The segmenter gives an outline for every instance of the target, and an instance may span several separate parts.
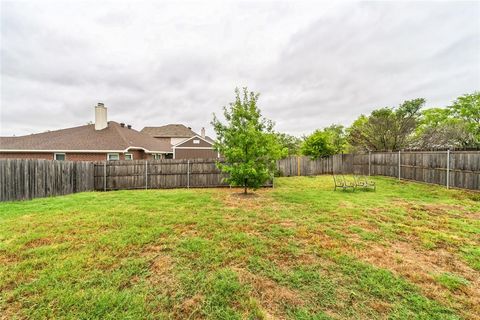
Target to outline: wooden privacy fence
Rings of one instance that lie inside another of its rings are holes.
[[[78,192],[94,190],[94,164],[90,162],[55,161],[49,160],[25,159],[7,159],[5,160],[0,160],[0,201],[22,200],[50,196],[63,195]]]
[[[303,156],[290,157],[277,161],[277,170],[281,176],[307,176],[323,174],[330,174],[333,172],[340,172],[344,171],[342,167],[348,155],[333,155],[333,156],[312,160],[309,157]]]
[[[95,163],[95,190],[102,190],[104,191],[126,189],[148,189],[171,188],[210,187],[218,187],[229,186],[223,180],[228,176],[222,173],[216,166],[217,159],[202,159],[182,160],[164,159],[158,160],[112,161]]]
[[[474,190],[480,190],[480,151],[413,151],[401,152],[374,152],[366,154],[344,154],[313,160],[307,157],[292,157],[280,160],[277,164],[277,169],[282,175],[287,176],[329,174],[335,173],[375,175],[389,176],[398,178],[442,185],[449,187],[462,188]]]
[[[173,160],[166,159],[162,160],[111,161],[98,163],[25,159],[0,159],[0,201],[20,200],[94,190],[145,189],[162,188],[217,187],[227,186],[223,179],[227,177],[216,166],[217,159]],[[312,175],[338,173],[356,173],[389,176],[465,189],[480,190],[480,151],[413,151],[409,152],[381,152],[365,154],[342,154],[316,160],[312,160],[307,157],[292,157],[277,161],[277,169],[283,176]],[[269,181],[266,186],[273,186],[273,182]]]
[[[217,159],[171,160],[173,159],[151,160],[91,162],[79,162],[44,160],[30,160],[13,159],[9,160],[0,160],[0,201],[18,200],[67,194],[84,191],[105,191],[127,189],[148,189],[206,187],[224,187],[229,185],[223,180],[228,176],[222,172],[216,167]],[[266,183],[265,187],[273,186],[273,180]]]

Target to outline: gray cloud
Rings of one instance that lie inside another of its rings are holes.
[[[264,115],[276,121],[278,130],[297,135],[305,134],[332,123],[350,124],[360,113],[367,113],[378,107],[399,105],[403,100],[419,97],[427,98],[428,106],[446,106],[459,95],[480,89],[480,4],[476,2],[388,2],[326,3],[301,2],[261,3],[247,2],[227,3],[127,2],[17,2],[1,1],[1,86],[0,135],[18,135],[84,124],[93,119],[93,105],[100,100],[109,106],[109,119],[130,123],[138,130],[147,125],[162,125],[168,123],[184,123],[196,129],[209,125],[213,112],[220,114],[222,106],[233,100],[233,88],[245,86],[261,93],[260,105]]]

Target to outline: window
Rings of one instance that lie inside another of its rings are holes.
[[[165,159],[173,159],[173,153],[166,153],[165,155]]]
[[[108,153],[107,156],[107,160],[111,161],[114,160],[119,160],[119,154],[117,153]]]
[[[55,153],[54,156],[54,160],[64,161],[66,160],[66,156],[65,153]]]
[[[194,139],[193,142],[193,144],[200,144],[200,140],[196,139]]]
[[[125,156],[125,160],[133,160],[133,154],[129,153],[126,153]]]
[[[153,159],[156,160],[160,160],[161,158],[161,154],[152,154]]]

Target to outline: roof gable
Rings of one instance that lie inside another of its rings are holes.
[[[209,148],[213,147],[213,143],[202,137],[198,135],[196,135],[192,137],[177,144],[172,147],[175,148],[205,148],[205,147]],[[199,143],[194,143],[195,139],[199,141]]]

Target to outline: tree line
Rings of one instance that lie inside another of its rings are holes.
[[[317,130],[307,136],[299,137],[275,131],[273,122],[262,116],[258,103],[259,94],[245,88],[241,91],[237,87],[234,101],[223,108],[224,123],[214,114],[212,124],[217,136],[214,146],[226,161],[218,164],[219,168],[229,176],[228,181],[232,186],[243,186],[245,195],[248,188],[256,189],[272,178],[277,159],[294,155],[306,155],[314,159],[335,154],[368,151],[392,151],[404,149],[437,149],[480,148],[480,91],[458,97],[448,107],[423,109],[426,101],[422,98],[405,101],[397,107],[386,107],[375,109],[368,115],[361,115],[348,127],[336,124]]]
[[[284,148],[288,149],[288,155],[305,155],[315,158],[341,153],[349,153],[373,151],[393,151],[405,149],[476,149],[480,147],[480,91],[463,95],[454,100],[451,105],[441,108],[432,108],[424,109],[426,100],[422,98],[405,101],[397,107],[386,107],[375,109],[368,115],[361,115],[348,127],[334,124],[325,128],[316,130],[308,136],[298,137],[282,133],[276,133],[278,140]]]

